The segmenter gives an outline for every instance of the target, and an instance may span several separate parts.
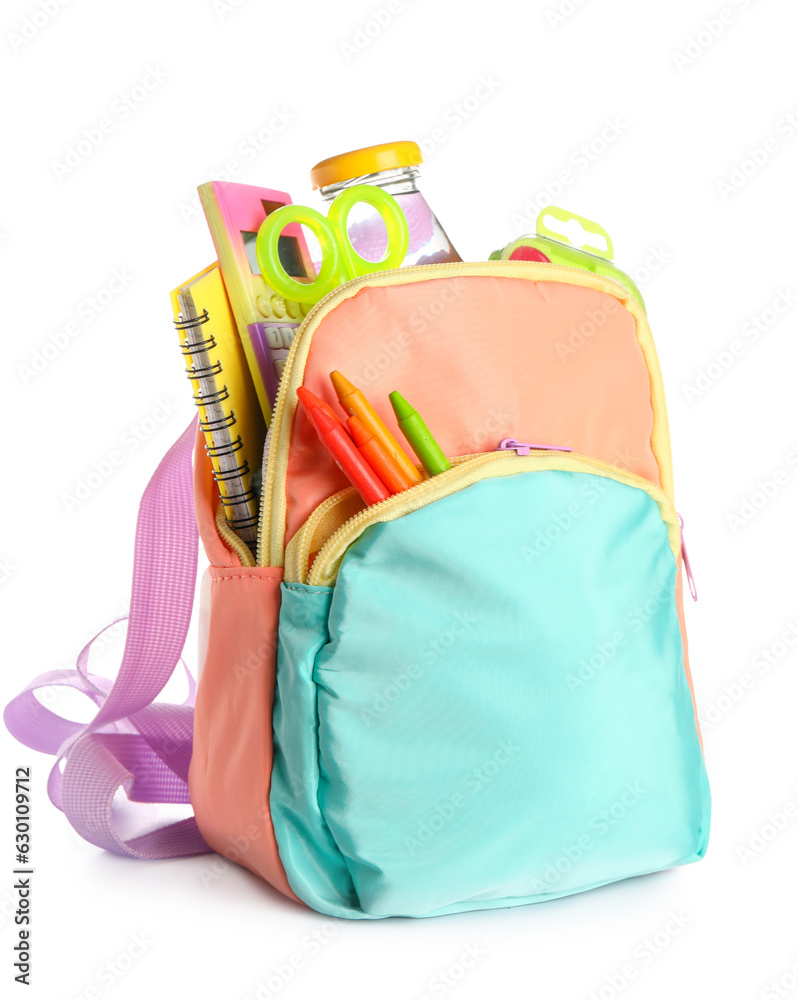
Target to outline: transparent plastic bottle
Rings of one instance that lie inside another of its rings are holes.
[[[358,184],[370,184],[380,187],[397,199],[407,219],[410,237],[408,252],[402,266],[461,261],[460,257],[418,188],[419,164],[424,161],[417,143],[404,141],[373,146],[332,157],[318,163],[311,171],[311,179],[314,189],[318,189],[325,202],[330,202],[343,190]],[[384,223],[372,207],[363,204],[355,206],[349,216],[348,231],[354,249],[367,260],[378,261],[385,256],[387,239]]]

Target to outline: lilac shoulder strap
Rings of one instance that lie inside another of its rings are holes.
[[[136,530],[133,581],[125,649],[115,682],[88,672],[88,655],[95,636],[79,654],[75,670],[52,670],[35,679],[5,708],[4,721],[12,735],[30,748],[57,756],[48,781],[49,796],[83,838],[113,853],[152,860],[210,852],[192,817],[123,841],[114,825],[115,796],[122,788],[131,802],[189,803],[187,775],[192,745],[194,683],[189,674],[189,696],[182,706],[155,702],[181,658],[191,618],[197,569],[198,537],[193,508],[192,457],[196,419],[165,455],[142,496]],[[84,725],[59,717],[34,696],[35,690],[65,685],[86,694],[98,708],[92,721]]]

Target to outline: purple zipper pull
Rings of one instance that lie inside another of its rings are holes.
[[[677,515],[680,524],[681,550],[683,562],[691,596],[694,601],[698,600],[696,587],[685,543],[684,534],[684,520],[681,515]]]
[[[528,456],[531,450],[542,450],[549,451],[570,452],[574,450],[571,447],[565,446],[555,446],[542,444],[519,442],[512,438],[502,439],[496,450],[514,450],[520,456]]]

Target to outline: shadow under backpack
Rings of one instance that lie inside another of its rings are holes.
[[[118,854],[154,860],[216,851],[320,912],[343,917],[427,916],[537,902],[697,860],[707,849],[710,800],[689,669],[682,600],[683,545],[674,504],[669,436],[661,376],[646,313],[623,286],[606,277],[548,263],[498,261],[425,266],[378,273],[341,286],[308,314],[294,342],[280,385],[264,463],[257,558],[225,523],[201,434],[193,423],[164,457],[142,497],[136,536],[132,595],[123,661],[114,682],[88,672],[88,645],[72,671],[56,670],[39,677],[5,709],[8,729],[29,747],[58,757],[48,784],[51,799],[88,841]],[[425,417],[453,468],[367,509],[319,443],[296,399],[301,385],[335,405],[327,375],[333,368],[348,373],[390,425],[388,393],[397,387]],[[210,565],[202,583],[200,680],[181,706],[155,701],[183,653],[194,601],[199,535]],[[121,788],[132,801],[192,804],[193,816],[124,841],[114,829],[114,798]],[[35,690],[65,684],[93,698],[98,712],[87,726],[61,718],[35,697]]]

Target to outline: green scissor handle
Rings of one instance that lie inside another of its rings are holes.
[[[299,205],[288,205],[280,208],[266,218],[259,229],[256,241],[256,256],[260,270],[267,284],[287,300],[313,304],[325,295],[329,285],[334,287],[334,276],[340,272],[340,253],[335,239],[325,217],[310,207]],[[304,224],[314,235],[321,246],[322,262],[319,274],[312,282],[299,282],[287,274],[279,258],[278,243],[283,230],[292,223]]]
[[[346,258],[349,278],[400,267],[407,254],[409,243],[409,231],[406,217],[398,202],[390,195],[378,187],[362,184],[346,189],[332,202],[327,219],[339,233],[340,243]],[[370,204],[381,217],[385,225],[387,234],[387,254],[380,262],[369,261],[360,256],[351,244],[347,228],[348,216],[354,206],[360,203]]]
[[[354,277],[401,266],[407,254],[409,243],[409,229],[402,209],[393,197],[381,189],[368,185],[357,185],[342,192],[332,203],[327,219],[312,208],[299,205],[284,206],[268,216],[259,229],[256,244],[256,255],[261,272],[268,284],[287,299],[304,303],[315,303],[339,285]],[[314,234],[321,247],[322,261],[319,273],[312,282],[299,282],[287,274],[279,258],[278,245],[280,236],[285,227],[294,223],[304,225]],[[374,207],[385,223],[388,240],[386,257],[376,262],[364,260],[353,248],[347,232],[348,215],[357,203],[365,203]]]

